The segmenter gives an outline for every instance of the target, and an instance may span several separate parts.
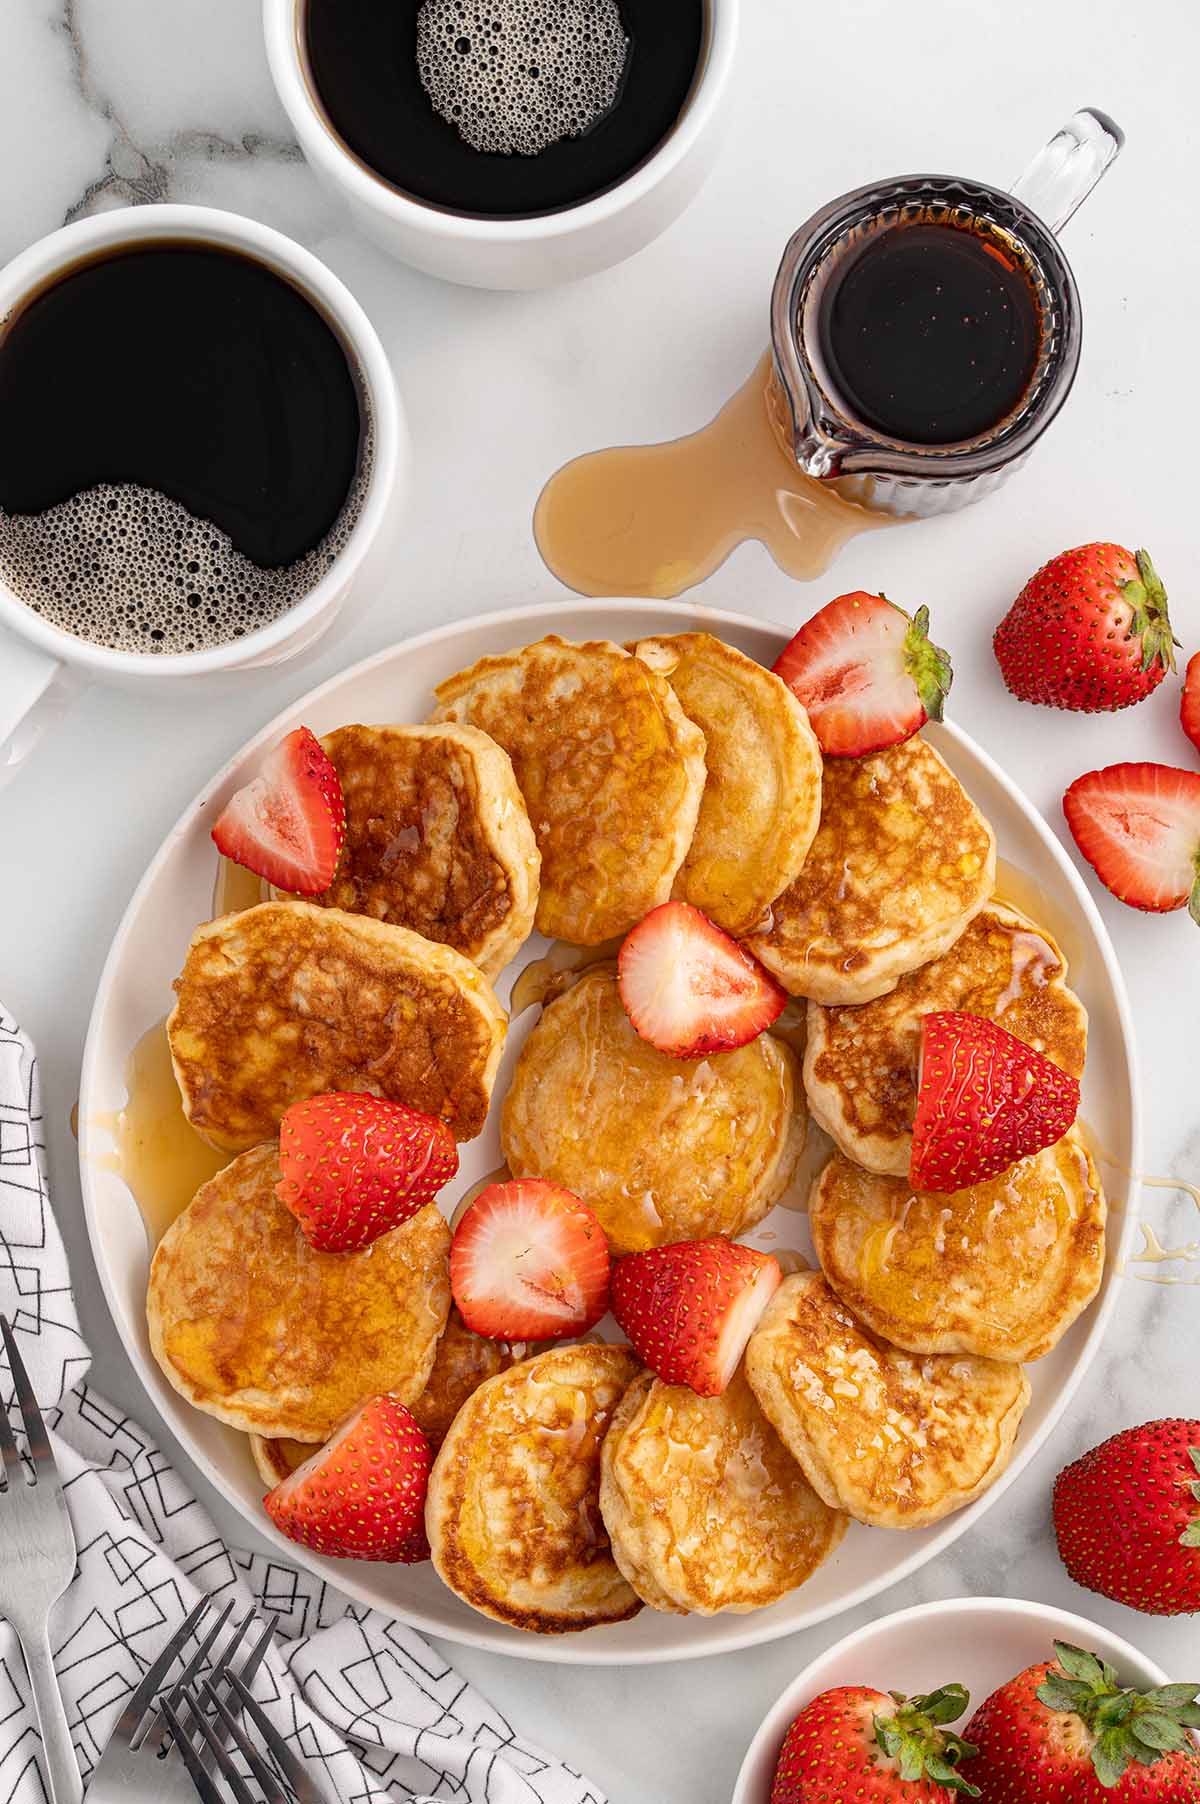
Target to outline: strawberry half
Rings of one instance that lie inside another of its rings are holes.
[[[269,755],[259,775],[232,796],[212,829],[212,840],[224,855],[280,889],[300,895],[317,894],[329,887],[335,873],[345,834],[345,806],[337,771],[310,729],[301,727],[288,734]]]
[[[265,1497],[264,1507],[283,1535],[319,1553],[336,1557],[412,1564],[430,1557],[424,1527],[424,1506],[431,1460],[428,1442],[408,1410],[387,1393],[367,1401],[324,1446]]]
[[[823,752],[829,756],[860,756],[900,744],[931,719],[940,721],[953,676],[949,654],[928,640],[929,610],[922,605],[913,617],[883,596],[860,591],[840,596],[818,611],[799,630],[772,667],[804,705]]]
[[[638,1034],[664,1053],[677,1058],[696,1058],[746,1045],[777,1019],[788,1001],[786,992],[753,956],[692,905],[671,900],[652,910],[624,939],[618,957],[618,984],[623,1007]]]
[[[399,1103],[355,1093],[325,1093],[291,1105],[280,1122],[278,1199],[293,1213],[310,1243],[321,1251],[348,1252],[361,1249],[420,1211],[458,1170],[458,1152],[449,1127],[440,1120]]]
[[[1090,1451],[1060,1473],[1054,1487],[1053,1514],[1059,1552],[1074,1582],[1131,1608],[1158,1615],[1200,1612],[1200,1420],[1166,1419],[1124,1430]]]
[[[1107,541],[1071,549],[1050,560],[1030,579],[995,632],[993,646],[1006,686],[1018,699],[1077,711],[1108,711],[1135,705],[1152,692],[1175,665],[1174,644],[1165,590],[1145,549],[1133,553]]]
[[[608,1308],[610,1261],[605,1235],[594,1213],[570,1191],[542,1180],[530,1179],[490,1185],[473,1201],[455,1230],[450,1253],[450,1279],[453,1298],[466,1325],[478,1335],[505,1340],[552,1340],[583,1333],[602,1317]]]
[[[930,1694],[907,1699],[900,1693],[887,1694],[862,1686],[840,1686],[821,1693],[794,1718],[782,1745],[769,1804],[831,1804],[835,1800],[858,1804],[948,1804],[956,1797],[979,1797],[979,1790],[958,1767],[973,1757],[975,1749],[945,1726],[962,1715],[970,1701],[962,1685],[947,1685]]]
[[[1186,735],[1196,749],[1200,752],[1200,652],[1193,655],[1186,668],[1180,711],[1181,724]]]
[[[1078,848],[1108,889],[1127,905],[1149,912],[1167,912],[1188,905],[1193,918],[1200,925],[1200,773],[1145,762],[1114,765],[1080,776],[1063,795],[1063,810]]]
[[[717,1237],[702,1241],[679,1242],[627,1256],[618,1263],[612,1278],[612,1313],[641,1360],[666,1382],[686,1385],[702,1396],[717,1396],[726,1389],[740,1361],[747,1342],[783,1276],[777,1260],[761,1251]]]
[[[962,1011],[926,1013],[921,1022],[918,1092],[909,1174],[912,1187],[927,1192],[953,1192],[999,1174],[1021,1159],[1059,1141],[1074,1122],[1080,1102],[1080,1085],[1074,1077],[990,1020]]]

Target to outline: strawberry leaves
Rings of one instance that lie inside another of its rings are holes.
[[[1169,617],[1166,591],[1147,551],[1143,547],[1134,554],[1139,576],[1118,585],[1121,594],[1133,611],[1127,638],[1141,640],[1142,650],[1141,669],[1144,673],[1160,662],[1164,670],[1174,672],[1177,667],[1173,648],[1180,643],[1173,634]]]
[[[944,716],[944,704],[954,678],[949,653],[929,640],[930,611],[923,603],[917,610],[905,635],[904,646],[905,667],[915,683],[921,703],[929,720],[941,722]]]
[[[1096,1737],[1092,1753],[1092,1766],[1098,1780],[1106,1788],[1117,1786],[1131,1762],[1148,1766],[1189,1746],[1189,1730],[1200,1725],[1199,1684],[1170,1684],[1142,1693],[1118,1686],[1116,1670],[1094,1655],[1069,1643],[1055,1642],[1058,1671],[1052,1669],[1035,1693],[1047,1710],[1077,1714]],[[1192,1451],[1200,1472],[1200,1451]]]
[[[976,1748],[943,1726],[960,1718],[969,1705],[969,1693],[959,1684],[949,1684],[929,1694],[908,1699],[899,1693],[891,1693],[897,1707],[894,1714],[877,1714],[873,1721],[876,1743],[884,1754],[897,1761],[899,1776],[903,1781],[916,1782],[927,1779],[962,1795],[979,1798],[981,1792],[958,1771],[959,1763],[974,1756]]]

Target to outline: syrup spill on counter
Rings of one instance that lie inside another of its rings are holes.
[[[214,919],[226,914],[239,913],[262,902],[270,899],[269,885],[255,873],[221,855],[218,861],[218,867],[214,885],[212,906]]]
[[[214,1148],[202,1139],[186,1118],[173,1071],[164,1018],[147,1031],[133,1048],[126,1065],[126,1103],[120,1111],[96,1118],[112,1135],[114,1150],[99,1161],[103,1169],[114,1171],[124,1180],[139,1208],[153,1247],[203,1184],[229,1163],[234,1154]]]
[[[832,488],[800,472],[781,426],[786,410],[768,351],[745,383],[704,429],[672,442],[606,449],[574,459],[549,478],[535,509],[534,532],[539,551],[550,570],[568,586],[585,595],[672,597],[710,576],[741,541],[753,538],[762,542],[785,573],[802,581],[821,575],[844,544],[857,533],[899,523],[843,500]]]

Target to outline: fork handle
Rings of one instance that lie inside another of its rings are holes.
[[[52,1804],[78,1804],[82,1797],[82,1784],[58,1680],[54,1670],[47,1623],[22,1638],[22,1646],[30,1682],[35,1712],[43,1744],[44,1764]]]

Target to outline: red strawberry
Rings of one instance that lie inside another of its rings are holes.
[[[610,1260],[605,1235],[594,1213],[570,1191],[537,1178],[490,1185],[470,1205],[455,1230],[450,1253],[450,1280],[454,1300],[466,1325],[477,1334],[496,1339],[542,1341],[578,1335],[594,1325],[608,1309]]]
[[[303,895],[319,893],[330,886],[345,837],[345,810],[340,781],[332,763],[308,727],[301,727],[288,734],[267,757],[260,773],[231,797],[212,829],[212,839],[223,854],[283,890]]]
[[[679,1242],[627,1256],[618,1263],[612,1279],[612,1312],[641,1360],[666,1382],[687,1385],[701,1395],[714,1396],[724,1391],[737,1368],[747,1342],[783,1275],[776,1259],[760,1251],[719,1237],[701,1241]]]
[[[1064,813],[1077,846],[1107,888],[1127,905],[1151,912],[1166,912],[1188,905],[1193,918],[1200,925],[1200,773],[1145,762],[1117,764],[1079,777],[1062,798]]]
[[[1181,703],[1181,724],[1186,735],[1196,749],[1200,752],[1200,652],[1196,652],[1188,663],[1186,670]]]
[[[279,1159],[281,1176],[275,1193],[297,1218],[310,1244],[323,1251],[350,1252],[364,1247],[415,1215],[458,1170],[457,1148],[449,1128],[443,1121],[401,1104],[358,1093],[326,1093],[291,1105],[280,1123]]]
[[[364,1403],[322,1448],[264,1497],[264,1508],[283,1534],[319,1553],[337,1557],[411,1564],[430,1557],[424,1529],[424,1504],[431,1462],[430,1446],[409,1411],[392,1396],[384,1394]]]
[[[830,756],[860,756],[902,743],[931,719],[940,721],[953,677],[949,655],[928,639],[929,609],[921,606],[914,618],[882,596],[859,591],[840,596],[821,609],[802,626],[772,667],[803,703],[823,752]]]
[[[1059,1475],[1054,1488],[1054,1521],[1060,1555],[1075,1582],[1131,1608],[1160,1616],[1200,1611],[1200,1420],[1167,1419],[1123,1431],[1081,1457]]]
[[[1059,1140],[1074,1122],[1080,1102],[1080,1085],[1075,1078],[990,1020],[960,1010],[929,1013],[922,1018],[917,1097],[909,1175],[914,1188],[927,1192],[952,1192],[999,1174],[1021,1159]]]
[[[820,1694],[793,1719],[782,1747],[769,1804],[876,1804],[948,1804],[956,1796],[979,1797],[978,1789],[957,1768],[973,1757],[973,1747],[943,1726],[959,1718],[970,1702],[966,1690],[951,1684],[928,1695],[910,1699],[858,1686],[837,1687]]]
[[[1134,554],[1113,543],[1093,543],[1063,553],[1049,561],[1029,580],[994,634],[994,649],[1006,685],[1018,699],[1078,711],[1113,711],[1142,701],[1175,666],[1174,644],[1165,590],[1145,549]]]
[[[991,1695],[977,1711],[965,1733],[977,1751],[970,1770],[985,1804],[1200,1804],[1200,1755],[1188,1730],[1200,1723],[1200,1709],[1193,1701],[1200,1687],[1190,1684],[1166,1685],[1142,1694],[1119,1687],[1114,1668],[1075,1646],[1056,1642],[1057,1661],[1029,1667]]]
[[[618,957],[618,981],[622,1003],[637,1033],[664,1053],[677,1058],[696,1058],[742,1046],[752,1040],[779,1017],[788,1000],[785,991],[751,954],[712,923],[698,908],[680,901],[669,901],[652,910],[624,939]]]

